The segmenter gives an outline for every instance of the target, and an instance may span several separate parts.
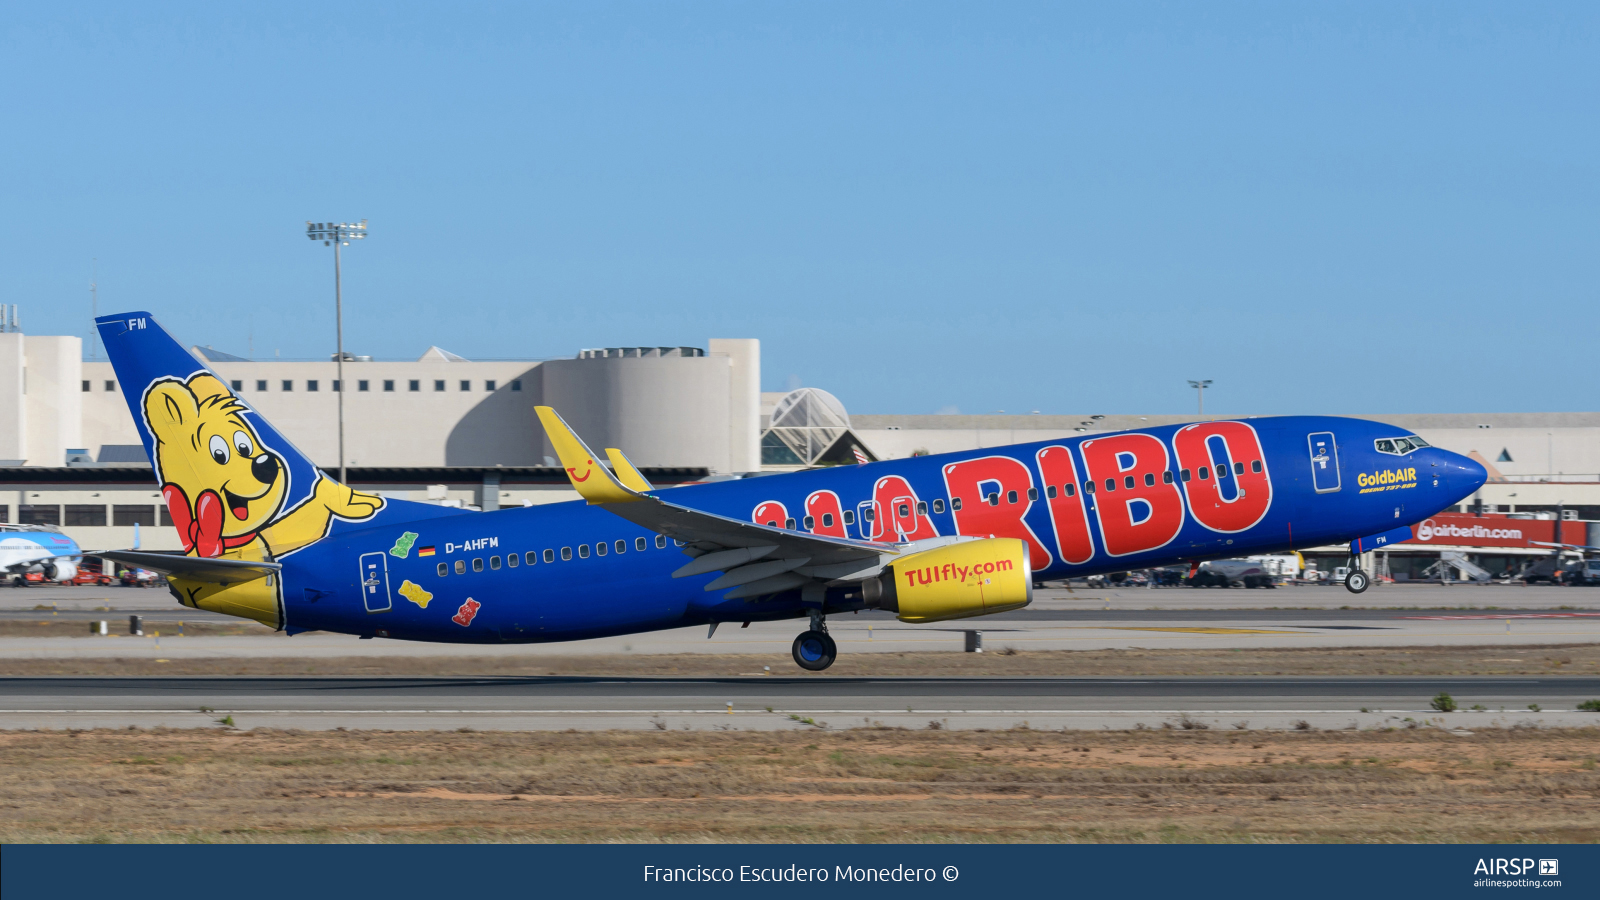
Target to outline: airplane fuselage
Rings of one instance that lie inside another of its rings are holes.
[[[1282,417],[1196,423],[673,488],[660,492],[674,503],[741,520],[841,538],[898,543],[952,535],[1012,537],[1027,541],[1035,581],[1344,543],[1408,525],[1460,502],[1483,482],[1483,467],[1463,456],[1427,446],[1399,453],[1387,442],[1408,432],[1373,421],[1323,417]],[[670,575],[688,560],[673,541],[580,501],[438,517],[335,534],[279,559],[279,620],[290,633],[308,630],[445,642],[536,642],[571,640],[701,624],[790,618],[806,615],[797,590],[733,601],[704,588],[718,573],[674,579]],[[825,613],[862,609],[861,594],[841,588],[828,591]]]
[[[45,572],[52,577],[58,574],[69,577],[77,571],[74,562],[81,554],[81,550],[73,540],[56,531],[11,529],[0,529],[0,572],[8,573]]]

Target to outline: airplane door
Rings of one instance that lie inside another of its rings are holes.
[[[885,524],[881,515],[879,515],[878,504],[875,500],[868,500],[859,502],[857,514],[859,532],[863,540],[879,540],[885,535]]]
[[[1317,432],[1309,435],[1308,440],[1314,487],[1317,493],[1335,492],[1340,490],[1341,485],[1335,437],[1332,432]]]
[[[386,558],[387,552],[373,552],[360,555],[360,580],[365,608],[368,613],[386,612],[392,610],[392,599],[390,595]]]

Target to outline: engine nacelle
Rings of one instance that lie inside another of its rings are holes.
[[[72,562],[64,560],[57,560],[45,564],[44,569],[45,578],[50,581],[67,581],[75,578],[78,572],[77,566]]]
[[[895,612],[901,621],[919,623],[979,616],[1022,608],[1032,601],[1032,582],[1027,542],[1012,538],[990,538],[956,543],[894,559],[876,579],[864,583],[864,598],[879,608]]]

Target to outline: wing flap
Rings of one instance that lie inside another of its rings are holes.
[[[810,579],[792,572],[788,572],[758,580],[738,587],[724,595],[725,600],[740,599],[760,596],[801,587],[808,583]]]
[[[803,566],[808,560],[804,557],[795,559],[784,559],[764,561],[741,566],[729,570],[705,586],[707,591],[736,587],[790,571]]]
[[[778,549],[775,545],[766,547],[740,548],[710,552],[697,557],[673,572],[671,577],[676,578],[688,577],[743,565],[766,556]]]

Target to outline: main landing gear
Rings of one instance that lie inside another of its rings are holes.
[[[811,671],[822,671],[831,666],[837,657],[837,645],[826,630],[824,618],[820,612],[812,611],[810,615],[811,627],[796,638],[792,646],[792,655],[795,661],[801,668]]]

